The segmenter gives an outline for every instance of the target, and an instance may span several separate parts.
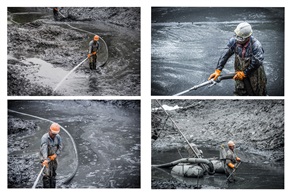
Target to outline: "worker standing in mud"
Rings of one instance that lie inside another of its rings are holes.
[[[225,170],[226,175],[227,177],[231,176],[230,177],[228,180],[229,182],[233,182],[236,181],[234,177],[234,173],[232,173],[236,167],[238,162],[241,162],[241,160],[236,154],[234,150],[235,144],[233,141],[229,141],[228,144],[228,148],[229,148],[226,155]]]
[[[235,37],[233,37],[229,40],[228,47],[219,60],[215,72],[210,75],[209,80],[213,78],[215,80],[220,76],[221,72],[229,58],[235,53],[235,61],[234,66],[236,74],[233,78],[235,81],[235,89],[234,94],[238,96],[267,96],[266,88],[267,80],[263,65],[264,55],[264,51],[260,42],[256,38],[252,36],[253,31],[250,24],[246,22],[243,22],[238,25],[234,31],[235,33]]]
[[[54,20],[57,21],[59,20],[59,11],[57,7],[54,7],[53,10]]]
[[[44,134],[41,139],[40,156],[42,164],[42,166],[46,166],[45,167],[43,174],[43,188],[55,188],[56,186],[56,171],[58,164],[57,156],[61,153],[62,147],[62,140],[59,134],[60,130],[60,126],[56,123],[52,123],[50,127],[49,132]]]
[[[99,36],[97,35],[95,35],[92,41],[89,42],[88,56],[89,60],[89,65],[91,70],[96,69],[97,56],[99,48]]]

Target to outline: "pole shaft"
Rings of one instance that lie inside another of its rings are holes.
[[[36,179],[33,185],[32,189],[36,189],[35,188],[38,182],[43,171],[45,167],[46,166],[43,166]]]
[[[199,157],[198,155],[192,147],[191,145],[184,135],[175,122],[169,115],[167,112],[162,106],[157,99],[156,101],[158,104],[163,110],[172,122],[177,129],[178,131],[184,139],[185,141],[189,146],[194,153],[197,158],[199,158]]]

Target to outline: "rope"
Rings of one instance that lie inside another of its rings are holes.
[[[72,142],[75,152],[75,154],[76,166],[74,172],[62,183],[64,184],[68,183],[75,175],[77,171],[79,163],[78,158],[78,154],[77,150],[76,145],[73,138],[70,134],[65,128],[60,125],[61,129],[66,132],[66,133],[70,138]],[[20,114],[22,115],[31,117],[42,120],[52,123],[54,123],[54,121],[33,115],[20,112],[9,109],[8,108],[8,112],[10,112]]]

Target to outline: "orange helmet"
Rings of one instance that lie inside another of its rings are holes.
[[[55,123],[52,123],[50,127],[50,132],[51,130],[52,134],[58,134],[60,132],[60,128],[59,124]]]
[[[95,35],[93,39],[94,41],[98,41],[99,40],[99,36],[97,35]]]

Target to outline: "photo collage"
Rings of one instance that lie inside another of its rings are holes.
[[[8,64],[1,67],[1,120],[3,129],[7,128],[2,144],[6,150],[2,166],[2,190],[7,191],[14,189],[82,189],[86,191],[123,192],[186,191],[190,189],[202,189],[197,191],[228,189],[252,191],[256,189],[285,190],[286,173],[285,160],[285,136],[286,86],[288,70],[285,66],[286,58],[286,14],[288,2],[284,0],[264,0],[263,6],[259,0],[245,0],[239,3],[226,0],[208,1],[182,0],[178,2],[166,0],[130,0],[105,2],[73,1],[45,1],[41,3],[30,0],[23,2],[13,0],[6,1],[2,18],[7,20],[7,27],[1,30],[4,38],[2,60]]]

